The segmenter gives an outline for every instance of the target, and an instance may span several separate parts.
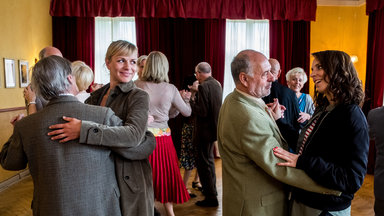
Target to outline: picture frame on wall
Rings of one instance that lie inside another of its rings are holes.
[[[4,58],[4,62],[5,84],[5,88],[12,88],[16,87],[16,79],[15,64],[15,60],[11,59]]]
[[[28,75],[29,69],[29,65],[28,61],[24,60],[19,60],[19,73],[20,83],[20,87],[27,87],[29,83],[29,73]]]

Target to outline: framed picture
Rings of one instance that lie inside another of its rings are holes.
[[[20,83],[20,87],[24,87],[28,86],[29,82],[29,75],[28,73],[29,69],[28,65],[28,61],[23,60],[19,60],[19,71]]]
[[[16,87],[16,81],[15,64],[15,60],[11,59],[8,59],[4,58],[4,62],[5,80],[5,87],[8,88],[12,88]]]

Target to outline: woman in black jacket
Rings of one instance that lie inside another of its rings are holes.
[[[290,153],[280,148],[275,148],[274,152],[276,156],[287,161],[277,165],[295,167],[303,170],[318,183],[326,187],[342,191],[341,196],[337,196],[317,194],[295,188],[293,192],[293,198],[292,215],[350,215],[350,206],[355,193],[362,185],[366,172],[367,167],[369,143],[367,121],[359,106],[364,99],[361,81],[358,78],[357,73],[350,58],[346,53],[339,51],[321,51],[313,54],[312,72],[311,76],[315,85],[315,99],[316,109],[314,114],[302,131],[299,137],[297,154]]]

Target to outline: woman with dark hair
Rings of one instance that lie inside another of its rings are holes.
[[[311,77],[315,84],[315,99],[316,109],[314,114],[302,131],[299,137],[297,154],[293,154],[280,148],[274,148],[274,155],[286,161],[276,165],[295,167],[303,170],[318,183],[326,187],[342,191],[341,196],[337,196],[317,194],[296,188],[293,189],[293,198],[292,215],[350,215],[351,203],[355,193],[362,185],[366,173],[369,144],[367,121],[359,106],[363,100],[364,96],[361,83],[349,55],[341,51],[322,51],[313,53],[312,73]]]
[[[197,151],[196,147],[193,143],[194,119],[193,113],[188,117],[183,117],[182,122],[181,136],[180,157],[179,159],[180,163],[180,168],[184,168],[184,173],[183,180],[186,187],[187,187],[189,178],[192,173],[193,169],[197,168]],[[185,77],[182,87],[183,90],[189,91],[188,86],[192,86],[196,79],[195,75],[192,75]],[[192,188],[202,191],[202,185],[201,185],[197,170],[196,170],[192,184]],[[187,189],[191,198],[197,197],[192,193]],[[191,97],[195,97],[194,92]]]

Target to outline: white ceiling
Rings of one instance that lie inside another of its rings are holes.
[[[360,6],[364,4],[365,4],[366,1],[364,0],[317,0],[317,5],[320,6]]]

